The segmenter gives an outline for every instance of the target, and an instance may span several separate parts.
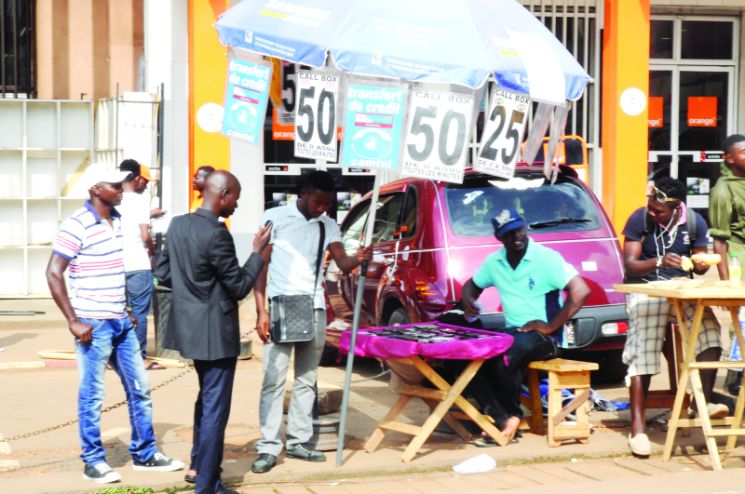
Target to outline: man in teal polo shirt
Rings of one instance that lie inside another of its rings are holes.
[[[494,287],[499,291],[507,328],[499,331],[513,335],[514,341],[505,358],[491,359],[482,368],[480,383],[474,395],[483,408],[483,412],[491,416],[508,439],[515,437],[522,415],[520,404],[520,387],[529,362],[556,357],[563,326],[580,308],[591,291],[573,267],[565,261],[558,252],[533,242],[527,235],[523,218],[513,209],[505,209],[491,220],[498,240],[503,243],[503,248],[489,255],[473,277],[463,286],[462,297],[464,312],[471,317],[479,314],[476,301],[485,288]],[[563,306],[561,302],[562,290],[567,296]]]

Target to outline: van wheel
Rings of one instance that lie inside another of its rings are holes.
[[[627,373],[627,367],[622,361],[622,350],[613,350],[602,352],[591,352],[592,357],[589,359],[599,363],[599,369],[593,373],[593,377],[597,382],[605,384],[615,384],[623,381]]]
[[[411,323],[406,312],[403,308],[398,308],[391,313],[386,324],[387,326],[398,324],[406,324]]]

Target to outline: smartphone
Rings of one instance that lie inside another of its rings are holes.
[[[272,225],[272,221],[271,220],[267,220],[264,225],[264,228],[267,228],[271,226]]]

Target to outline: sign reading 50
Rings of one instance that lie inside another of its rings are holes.
[[[406,128],[403,171],[407,174],[435,179],[458,182],[462,181],[463,171],[469,143],[474,99],[473,94],[438,90],[416,90],[411,93],[408,122]]]
[[[298,99],[296,107],[296,119],[295,156],[313,159],[319,159],[336,162],[337,156],[337,146],[335,137],[337,128],[336,117],[336,105],[339,83],[338,73],[315,71],[302,71],[297,72]]]

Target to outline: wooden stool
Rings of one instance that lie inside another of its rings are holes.
[[[549,446],[556,447],[566,440],[575,439],[582,443],[588,443],[590,432],[588,406],[588,400],[590,396],[590,372],[599,368],[597,363],[593,363],[557,358],[545,361],[537,361],[530,363],[528,368],[530,423],[531,430],[539,433],[543,431],[543,418],[538,375],[539,371],[547,371],[549,376],[548,393],[548,429],[547,440]],[[574,392],[574,399],[564,407],[562,403],[562,388],[568,388]],[[564,422],[567,416],[573,411],[576,415],[576,421],[569,423]]]

